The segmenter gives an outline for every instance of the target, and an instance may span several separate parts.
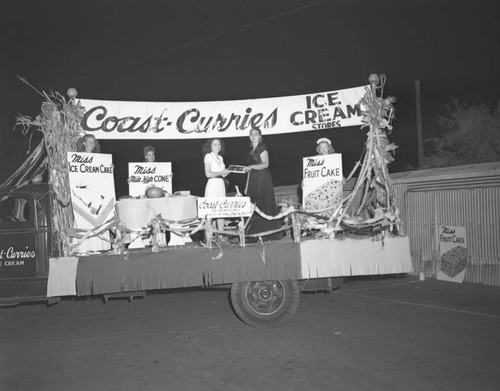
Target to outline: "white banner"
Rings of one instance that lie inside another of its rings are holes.
[[[327,155],[313,156],[303,158],[303,205],[306,210],[311,212],[330,208],[327,212],[320,214],[331,215],[341,205],[342,199],[342,183],[343,179],[342,166],[342,154],[331,154]]]
[[[153,185],[167,192],[168,194],[172,195],[172,171],[170,162],[130,162],[128,165],[129,179],[128,177],[129,189],[129,195],[135,197],[145,195],[147,187]]]
[[[85,132],[93,134],[99,139],[195,139],[215,137],[246,137],[252,127],[258,127],[266,135],[318,130],[331,128],[361,125],[361,108],[357,105],[365,93],[365,86],[303,95],[258,99],[202,102],[133,102],[79,99],[80,104],[86,109],[82,124]]]
[[[81,229],[89,230],[100,226],[115,215],[115,196],[113,172],[112,155],[108,154],[81,153],[79,152],[68,152],[67,156],[69,165],[69,178],[71,193],[71,198],[75,221],[75,227]],[[79,252],[107,250],[111,248],[110,243],[106,241],[110,237],[107,233],[102,236],[104,240],[98,237],[86,239],[79,247]]]

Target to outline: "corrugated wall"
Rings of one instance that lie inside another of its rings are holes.
[[[397,185],[398,196],[404,229],[410,238],[411,254],[415,275],[423,271],[428,276],[435,277],[439,266],[439,243],[437,230],[439,225],[466,226],[469,260],[465,281],[490,285],[500,286],[500,187],[492,183],[492,187],[441,189],[434,189],[426,191],[411,188],[413,184],[401,184]]]
[[[436,254],[437,249],[435,244],[436,230],[435,226],[434,209],[435,198],[433,193],[407,193],[405,199],[405,207],[400,209],[403,217],[403,225],[407,234],[410,239],[410,248],[414,272],[416,275],[423,271],[428,276],[435,276]]]

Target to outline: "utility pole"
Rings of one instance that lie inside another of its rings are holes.
[[[424,162],[423,138],[422,123],[421,97],[420,90],[420,81],[416,79],[415,83],[415,87],[416,109],[416,114],[417,136],[418,160],[418,166],[419,168],[423,166]]]

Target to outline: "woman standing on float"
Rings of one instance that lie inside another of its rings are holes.
[[[225,148],[223,140],[219,138],[213,138],[206,141],[202,148],[202,153],[204,157],[204,166],[205,174],[208,179],[205,189],[204,197],[226,197],[226,191],[224,178],[229,174],[229,170],[226,169],[222,155],[225,153]],[[217,229],[221,232],[224,228],[224,219],[217,219]]]
[[[156,162],[155,152],[155,148],[152,146],[148,145],[143,148],[144,160],[144,161],[149,163]]]
[[[335,151],[330,140],[327,138],[321,138],[316,141],[317,146],[316,148],[316,152],[320,155],[326,155],[333,154]]]
[[[316,151],[320,156],[323,155],[327,155],[334,154],[335,152],[331,142],[328,138],[321,138],[316,141],[317,147],[316,146]],[[343,185],[346,185],[346,181],[345,177],[343,177],[342,181]],[[303,188],[303,184],[302,182],[302,186]]]
[[[77,145],[77,152],[94,153],[99,153],[101,152],[99,143],[98,142],[94,135],[90,134],[85,134],[78,140]]]
[[[278,210],[275,198],[272,178],[269,169],[269,154],[261,133],[260,129],[255,128],[250,131],[249,137],[251,149],[247,157],[247,164],[245,170],[248,174],[245,192],[251,199],[252,202],[264,213],[271,216],[278,215]],[[252,216],[247,228],[247,234],[254,234],[281,228],[282,223],[281,220],[267,220],[255,212]],[[276,234],[264,236],[262,240],[276,240],[282,237],[281,231]]]

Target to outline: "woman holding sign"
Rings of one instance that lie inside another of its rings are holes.
[[[316,146],[316,151],[320,156],[323,155],[327,155],[335,153],[335,151],[330,140],[327,138],[321,138],[316,141],[317,147]],[[347,180],[343,176],[342,180],[342,184],[345,185]],[[303,188],[303,183],[302,186]]]
[[[100,146],[97,140],[94,135],[90,134],[86,134],[78,140],[77,145],[77,152],[96,153],[100,153]]]
[[[321,138],[316,141],[317,146],[316,147],[316,151],[319,156],[324,155],[332,154],[335,152],[331,142],[328,138]],[[301,185],[302,190],[304,187],[304,181],[302,180]]]
[[[204,157],[204,164],[205,174],[208,179],[205,189],[204,197],[226,197],[226,191],[224,178],[229,174],[229,170],[225,168],[224,160],[222,156],[225,152],[225,148],[223,140],[218,138],[213,138],[206,141],[202,148],[202,152]],[[224,228],[224,219],[217,219],[217,229],[221,232]]]
[[[144,161],[149,163],[156,162],[155,153],[155,148],[152,146],[149,145],[143,148],[144,160]]]
[[[148,145],[143,148],[144,162],[147,163],[156,163],[155,147],[151,146],[152,145]],[[171,181],[173,177],[173,173],[167,174]]]
[[[320,155],[325,155],[332,154],[335,152],[330,140],[327,138],[321,138],[316,141],[317,146],[316,148],[316,152]]]
[[[247,182],[245,192],[251,199],[252,202],[264,213],[271,216],[278,215],[278,210],[275,198],[272,178],[269,169],[269,154],[266,146],[263,142],[263,138],[260,129],[255,128],[250,131],[249,137],[251,149],[247,157],[247,165],[244,171],[248,173]],[[279,229],[282,224],[281,220],[267,220],[255,212],[252,216],[247,228],[247,234],[254,234],[272,230]],[[282,237],[281,231],[275,234],[264,236],[262,240],[276,240]]]

